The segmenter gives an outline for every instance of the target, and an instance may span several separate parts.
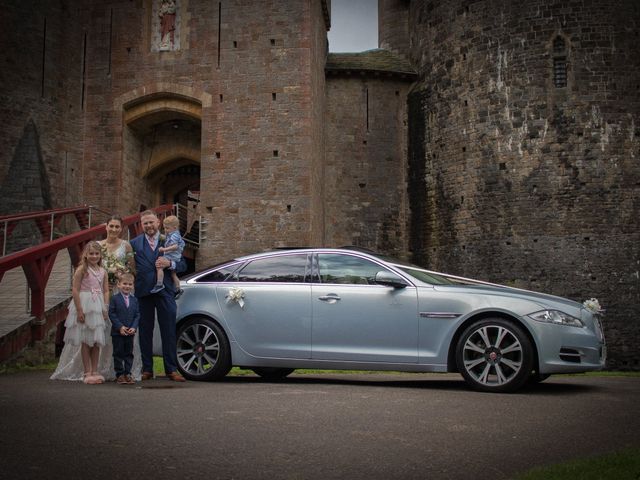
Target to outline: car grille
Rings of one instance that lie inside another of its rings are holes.
[[[560,351],[559,356],[561,360],[572,363],[581,363],[581,354],[578,350],[571,348],[561,348]]]

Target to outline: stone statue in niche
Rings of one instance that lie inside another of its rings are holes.
[[[175,0],[161,0],[158,12],[160,33],[159,51],[175,50],[175,38],[176,22],[177,6]]]

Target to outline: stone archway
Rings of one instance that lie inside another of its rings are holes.
[[[210,96],[200,93],[200,99],[189,95],[197,93],[185,87],[172,86],[171,91],[167,91],[167,85],[156,85],[156,88],[147,88],[130,92],[120,98],[123,114],[123,162],[121,178],[124,193],[131,192],[129,199],[122,201],[127,203],[126,209],[130,210],[170,203],[186,195],[188,190],[199,190],[200,179],[202,115],[203,104],[210,104]]]

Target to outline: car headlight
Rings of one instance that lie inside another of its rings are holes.
[[[584,325],[581,320],[577,318],[558,310],[544,310],[527,315],[534,320],[539,322],[570,326],[579,327],[583,327]]]

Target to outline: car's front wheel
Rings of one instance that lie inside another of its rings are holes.
[[[215,380],[223,378],[229,371],[231,367],[231,359],[229,343],[223,330],[213,321],[204,317],[198,317],[188,321],[179,328],[177,344],[178,370],[187,378],[191,380]]]
[[[463,333],[459,339],[456,350],[456,362],[459,371],[470,386],[477,390],[491,392],[510,392],[519,388],[527,381],[533,365],[533,347],[528,337],[520,327],[513,323],[501,318],[487,318],[471,324]]]

